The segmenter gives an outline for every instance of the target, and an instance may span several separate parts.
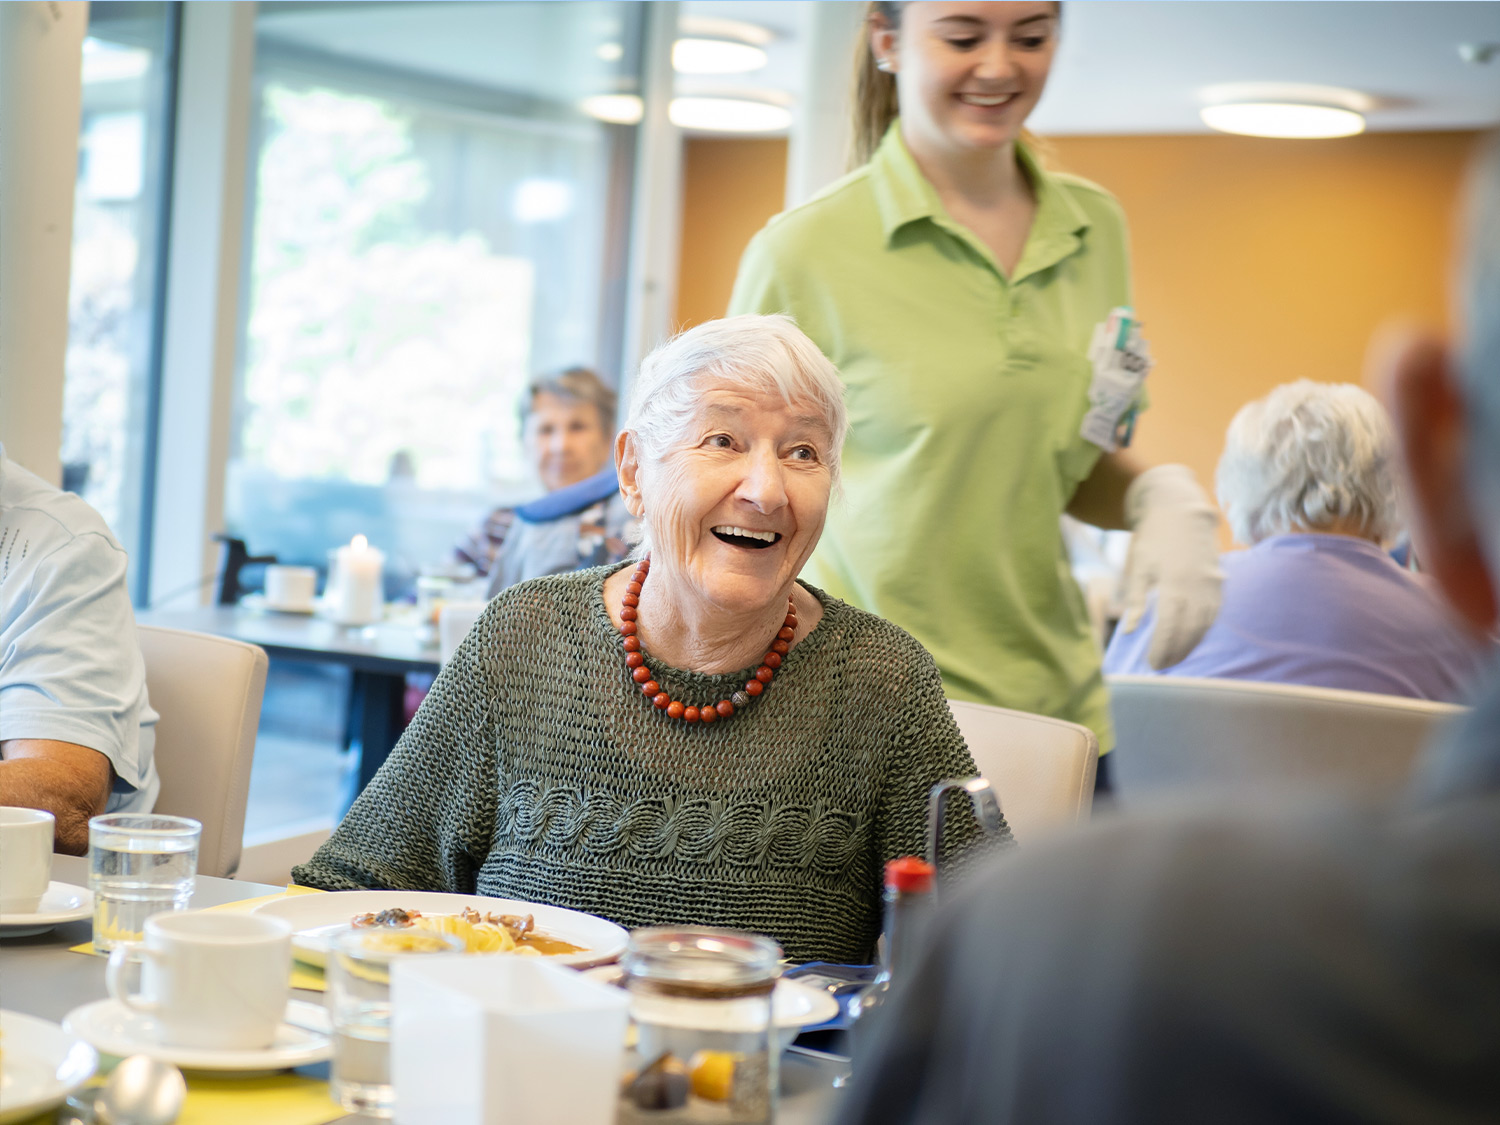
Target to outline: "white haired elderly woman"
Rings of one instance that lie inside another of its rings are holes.
[[[823,529],[847,422],[838,372],[788,318],[744,316],[704,324],[659,347],[643,362],[615,453],[623,495],[646,535],[634,562],[526,581],[496,596],[442,673],[404,737],[329,841],[294,875],[300,883],[332,889],[386,887],[477,893],[560,905],[606,916],[624,925],[700,922],[769,934],[796,960],[868,961],[879,929],[881,866],[892,857],[923,853],[927,794],[936,781],[978,773],[946,706],[938,671],[928,653],[903,631],[797,580]],[[955,820],[944,856],[967,849],[978,829],[966,814]]]
[[[1383,548],[1401,531],[1395,443],[1389,420],[1377,400],[1357,386],[1300,381],[1282,386],[1240,410],[1231,423],[1217,473],[1218,498],[1237,541],[1250,548],[1223,556],[1223,602],[1217,620],[1189,658],[1159,674],[1292,683],[1457,702],[1482,668],[1481,643],[1459,628],[1421,578],[1402,569]],[[1106,673],[1154,674],[1145,657],[1154,620],[1150,615],[1135,633],[1116,633],[1105,656]]]

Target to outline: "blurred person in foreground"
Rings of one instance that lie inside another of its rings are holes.
[[[703,324],[658,347],[642,364],[615,454],[624,499],[645,534],[635,561],[524,581],[492,598],[392,753],[328,842],[293,874],[297,882],[332,890],[374,887],[476,893],[558,905],[601,915],[628,927],[693,922],[770,934],[793,960],[870,961],[879,929],[883,862],[924,851],[928,793],[937,781],[978,773],[948,708],[933,658],[902,630],[797,580],[819,539],[838,474],[847,418],[838,371],[786,316],[744,316]],[[964,812],[943,844],[945,860],[968,848],[978,827]]]
[[[0,804],[44,809],[55,815],[55,850],[80,855],[88,849],[88,818],[106,812],[150,812],[160,787],[153,760],[155,714],[147,698],[144,666],[126,586],[127,556],[100,516],[79,497],[56,488],[6,458],[0,446]]]
[[[1242,408],[1231,422],[1217,473],[1217,497],[1238,542],[1250,548],[1222,556],[1224,583],[1219,615],[1192,653],[1178,664],[1157,673],[1147,658],[1155,617],[1154,605],[1134,633],[1116,632],[1105,655],[1105,673],[1241,679],[1378,693],[1459,703],[1485,667],[1486,646],[1454,620],[1426,578],[1403,570],[1383,548],[1401,532],[1396,441],[1387,414],[1373,396],[1355,385],[1300,381],[1282,386]]]
[[[522,398],[520,410],[524,446],[547,494],[521,506],[497,508],[454,549],[457,561],[474,566],[478,574],[490,577],[489,596],[525,579],[621,561],[627,554],[636,530],[620,492],[611,456],[617,396],[592,370],[576,367],[532,379]]]
[[[1406,798],[1381,808],[1312,802],[1257,812],[1181,808],[1153,819],[1118,820],[992,864],[945,909],[854,1080],[839,1123],[1038,1122],[1104,1125],[1141,1122],[1492,1122],[1500,1119],[1500,668],[1493,668],[1479,706],[1431,747]],[[1410,333],[1391,348],[1392,403],[1411,490],[1415,541],[1438,586],[1462,617],[1481,632],[1494,628],[1500,582],[1500,148],[1492,136],[1472,185],[1462,346],[1452,353],[1438,340]]]

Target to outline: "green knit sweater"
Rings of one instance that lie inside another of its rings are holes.
[[[436,681],[407,732],[328,842],[293,874],[298,883],[330,889],[393,888],[475,893],[553,904],[604,916],[625,926],[701,923],[770,934],[793,960],[870,961],[881,924],[881,876],[884,860],[924,852],[928,789],[941,779],[978,773],[947,707],[936,664],[920,645],[900,628],[809,587],[823,605],[824,618],[789,654],[768,690],[727,722],[687,725],[656,710],[629,677],[620,640],[602,600],[603,581],[614,568],[603,567],[521,583],[494,598]],[[696,702],[724,699],[754,672],[708,675],[670,669],[647,653],[648,665],[671,697]],[[973,819],[955,807],[944,857],[967,849],[977,832]]]

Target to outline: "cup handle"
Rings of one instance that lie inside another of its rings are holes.
[[[110,954],[105,974],[106,988],[111,997],[126,1007],[141,1014],[152,1015],[161,1008],[157,1002],[146,1000],[140,995],[131,993],[122,979],[131,963],[140,963],[155,954],[141,944],[132,943],[116,947]]]

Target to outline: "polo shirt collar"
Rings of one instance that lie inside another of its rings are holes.
[[[971,243],[994,265],[992,256],[972,234],[948,216],[934,188],[921,172],[902,139],[899,118],[888,129],[870,162],[871,182],[887,245],[905,226],[926,219]],[[1076,251],[1081,245],[1081,233],[1091,225],[1085,212],[1038,162],[1025,143],[1017,143],[1017,154],[1036,190],[1038,205],[1026,246],[1012,278],[1013,282],[1045,269]]]

